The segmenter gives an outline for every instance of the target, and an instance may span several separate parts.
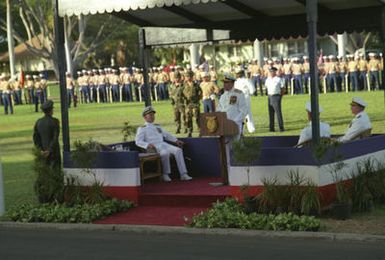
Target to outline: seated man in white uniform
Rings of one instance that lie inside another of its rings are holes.
[[[150,106],[147,106],[143,111],[142,115],[145,121],[145,125],[138,128],[135,140],[136,145],[147,150],[156,150],[160,154],[162,163],[163,175],[163,180],[170,183],[171,179],[168,175],[171,173],[170,164],[170,154],[173,154],[175,158],[180,175],[180,180],[191,180],[192,178],[187,173],[182,149],[166,142],[166,141],[175,142],[178,146],[182,146],[184,143],[166,131],[158,124],[154,124],[156,111]]]
[[[311,103],[308,101],[305,106],[307,113],[309,123],[301,132],[297,145],[297,147],[302,147],[304,143],[311,140],[312,138],[312,124]],[[330,130],[330,125],[326,123],[322,122],[320,122],[320,137],[323,137],[330,138],[331,135]],[[322,107],[319,106],[319,114],[323,111]]]
[[[353,115],[355,115],[355,116],[351,122],[345,134],[338,139],[338,141],[343,143],[357,139],[358,136],[365,131],[370,129],[372,128],[370,120],[366,112],[364,111],[367,106],[367,103],[362,99],[358,97],[353,97],[351,104],[351,110]]]
[[[229,74],[225,73],[223,82],[224,84],[224,94],[222,94],[218,104],[217,111],[222,112],[226,112],[227,118],[233,121],[237,124],[239,128],[239,132],[235,139],[239,139],[242,132],[242,125],[244,120],[247,113],[247,107],[245,99],[243,92],[239,90],[234,88],[234,83],[236,79]]]

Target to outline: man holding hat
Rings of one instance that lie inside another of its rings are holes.
[[[247,107],[245,97],[242,91],[233,87],[236,80],[232,75],[225,73],[223,81],[224,90],[224,94],[221,95],[218,106],[217,111],[222,112],[226,112],[227,118],[233,121],[238,125],[239,131],[235,139],[239,139],[242,132],[243,122],[247,113]]]
[[[203,79],[203,80],[199,85],[201,89],[202,93],[202,100],[204,112],[214,112],[215,110],[215,105],[214,103],[215,99],[215,95],[219,93],[219,89],[218,86],[216,86],[214,82],[210,81],[210,74],[207,72],[202,72],[201,75]]]
[[[280,130],[282,132],[284,131],[283,116],[282,118],[281,104],[282,96],[284,93],[284,83],[282,79],[276,75],[278,69],[272,66],[269,70],[269,76],[266,80],[265,84],[267,89],[268,99],[269,122],[269,126],[270,132],[275,132],[274,125],[274,113],[276,114]]]
[[[61,160],[59,140],[60,127],[59,120],[53,117],[53,112],[54,104],[52,100],[48,100],[41,105],[41,109],[44,113],[44,117],[37,120],[34,127],[33,140],[35,145],[41,152],[42,156],[46,158],[46,162],[50,167],[55,168],[60,168],[61,164]]]
[[[142,115],[145,121],[145,125],[138,128],[137,133],[135,139],[135,144],[140,147],[149,151],[155,151],[159,153],[161,158],[163,171],[163,179],[166,183],[171,181],[169,174],[171,173],[170,162],[170,154],[173,154],[175,158],[180,175],[181,180],[187,181],[193,179],[187,173],[186,167],[183,154],[183,150],[180,148],[184,143],[175,137],[165,130],[158,124],[154,124],[156,112],[150,105],[143,110]],[[171,145],[165,141],[175,142],[177,146]]]
[[[312,140],[312,125],[311,121],[312,121],[311,107],[311,103],[308,101],[305,106],[306,112],[307,110],[307,115],[309,123],[301,132],[300,135],[297,145],[297,147],[302,147],[303,144],[308,141]],[[330,125],[326,123],[322,122],[320,122],[320,137],[323,137],[330,138]],[[319,114],[323,111],[322,107],[319,106]]]
[[[351,110],[353,115],[355,115],[354,119],[351,122],[344,136],[340,137],[338,141],[343,143],[346,142],[351,141],[355,139],[363,132],[372,128],[370,120],[366,112],[364,111],[367,106],[367,103],[362,99],[358,97],[353,97],[351,104]]]
[[[250,80],[244,77],[244,72],[241,68],[237,68],[236,71],[236,76],[237,78],[234,84],[235,89],[241,90],[245,96],[245,100],[247,108],[246,121],[246,125],[249,133],[254,133],[255,129],[252,112],[251,111],[251,95],[253,95],[256,90],[254,86]]]

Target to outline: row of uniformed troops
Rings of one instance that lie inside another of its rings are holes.
[[[99,103],[116,102],[128,102],[145,100],[147,94],[143,87],[144,83],[143,70],[138,68],[131,68],[123,67],[118,70],[109,68],[96,70],[97,69],[78,71],[76,80],[72,77],[71,73],[66,73],[66,84],[69,108],[72,102],[77,105],[79,95],[81,103],[91,103],[95,102]],[[189,72],[193,73],[193,81],[199,85],[202,80],[202,74],[205,70],[203,65],[197,66],[193,69],[187,65],[186,68],[179,66],[170,66],[166,68],[163,66],[150,68],[148,74],[150,89],[151,100],[168,100],[170,96],[169,86],[174,82],[175,74]],[[217,81],[217,74],[213,66],[210,66],[210,76],[213,81]]]
[[[381,73],[383,70],[383,59],[382,54],[369,53],[369,60],[367,60],[364,54],[341,56],[336,57],[332,55],[319,58],[318,67],[320,92],[326,93],[331,92],[367,90],[376,90],[380,88],[382,83]],[[310,69],[309,58],[303,55],[303,62],[298,58],[283,58],[282,60],[277,58],[270,59],[264,58],[264,64],[262,67],[258,65],[258,59],[253,59],[248,66],[249,77],[262,95],[264,94],[263,83],[267,77],[270,67],[275,66],[278,70],[277,75],[285,79],[285,87],[287,93],[296,94],[308,93],[310,90]]]
[[[39,112],[38,111],[39,104],[43,104],[47,99],[50,94],[46,79],[45,79],[43,74],[35,75],[26,75],[25,82],[21,81],[14,77],[9,78],[4,73],[0,75],[0,105],[4,105],[4,114],[13,114],[13,105],[34,104],[35,106],[35,112]]]

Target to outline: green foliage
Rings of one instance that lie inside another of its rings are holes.
[[[227,199],[223,202],[216,202],[211,209],[194,216],[189,225],[190,227],[203,228],[239,228],[244,229],[267,230],[272,230],[279,231],[277,230],[298,231],[318,231],[320,227],[320,221],[314,217],[293,215],[292,213],[285,213],[276,215],[268,214],[255,214],[257,213],[248,214],[244,213],[243,208],[235,199]]]
[[[306,186],[302,195],[301,202],[301,213],[305,214],[306,215],[319,215],[320,213],[321,206],[320,201],[320,195],[315,184],[310,182],[307,182]]]
[[[259,157],[262,143],[262,139],[258,138],[242,138],[232,142],[232,147],[233,157],[236,163],[247,164],[246,172],[247,170],[248,183],[242,187],[242,193],[246,201],[249,197],[249,179],[250,165],[253,161],[257,161]]]
[[[137,127],[131,125],[129,121],[125,121],[127,122],[124,122],[124,126],[122,130],[121,131],[123,135],[123,141],[125,142],[132,138],[135,135]]]
[[[258,213],[269,213],[276,214],[284,212],[300,215],[300,214],[311,215],[317,215],[320,211],[320,195],[315,184],[301,176],[298,171],[289,171],[287,176],[289,183],[286,185],[279,184],[277,178],[263,179],[263,189],[262,193],[258,195],[259,203]]]
[[[47,159],[42,155],[40,150],[34,147],[33,152],[35,158],[33,168],[37,176],[34,186],[34,191],[38,198],[39,202],[44,203],[59,202],[63,202],[63,193],[64,189],[63,178],[63,172],[61,168],[57,167],[52,167],[47,164]]]
[[[88,187],[82,187],[79,183],[77,178],[73,176],[66,178],[66,183],[64,193],[64,197],[65,201],[68,205],[85,204],[92,204],[90,205],[101,203],[111,198],[106,195],[103,189],[103,183],[95,179],[92,185]]]
[[[356,167],[358,170],[357,174],[351,174],[351,181],[350,192],[352,197],[353,211],[359,212],[363,212],[371,210],[374,202],[380,203],[384,202],[385,194],[385,172],[384,168],[382,164],[377,165],[381,170],[375,170],[375,161],[371,159],[364,160],[366,161],[358,163]]]
[[[330,155],[330,158],[332,162],[336,162],[341,161],[342,157],[338,150],[341,145],[340,143],[333,140],[334,139],[326,138],[321,138],[319,144],[312,147],[313,156],[320,165],[323,159],[325,159],[326,155]]]
[[[242,138],[233,142],[232,143],[232,147],[233,157],[236,162],[243,164],[249,164],[259,159],[262,142],[262,138]]]
[[[8,211],[6,217],[13,221],[22,222],[41,222],[64,223],[89,223],[93,221],[115,213],[126,211],[134,205],[130,202],[113,199],[96,204],[78,204],[71,207],[67,205],[54,203],[50,204],[43,204],[37,205],[29,203],[21,205]]]
[[[98,152],[102,151],[102,144],[91,139],[90,138],[87,142],[83,142],[80,140],[76,140],[73,145],[75,149],[71,152],[71,158],[77,167],[81,168],[86,169],[86,171],[90,172],[90,169],[93,165],[98,155]]]

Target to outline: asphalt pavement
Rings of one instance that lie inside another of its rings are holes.
[[[211,230],[162,227],[147,227],[88,225],[10,225],[2,224],[0,228],[0,259],[87,259],[165,259],[169,260],[178,259],[296,259],[365,259],[385,259],[385,240],[379,236],[360,237],[359,235],[345,234],[346,240],[331,234],[286,232],[250,232],[238,230]]]

